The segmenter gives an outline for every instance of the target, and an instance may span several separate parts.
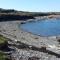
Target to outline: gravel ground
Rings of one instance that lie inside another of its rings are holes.
[[[20,60],[18,59],[23,60],[60,60],[60,45],[58,41],[56,40],[59,39],[60,39],[60,36],[55,37],[57,36],[45,37],[44,37],[33,35],[33,34],[29,32],[29,33],[24,31],[20,29],[18,25],[21,24],[21,21],[9,21],[7,22],[0,22],[0,34],[1,34],[8,38],[12,40],[11,43],[14,43],[16,46],[17,44],[18,43],[15,44],[15,42],[19,41],[23,43],[28,45],[29,47],[33,46],[38,48],[45,47],[46,47],[47,50],[52,52],[50,53],[46,52],[42,51],[42,52],[37,49],[36,48],[36,52],[33,48],[33,50],[31,49],[24,49],[20,48],[22,49],[16,47],[15,49],[14,47],[15,51],[14,50],[12,54],[11,54],[14,59],[15,57],[15,60]],[[50,54],[52,53],[53,51],[53,54]],[[59,55],[59,59],[58,57]],[[59,49],[58,50],[58,48],[59,48]],[[57,55],[58,55],[58,56],[57,57]]]

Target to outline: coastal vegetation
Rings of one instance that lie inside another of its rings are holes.
[[[7,56],[5,56],[7,55],[2,52],[0,52],[0,60],[8,60]]]
[[[21,20],[34,19],[36,17],[46,16],[53,15],[60,15],[60,12],[29,12],[23,11],[19,11],[12,9],[4,9],[0,8],[0,21],[5,21],[10,20],[8,21],[17,20]]]
[[[5,49],[7,46],[7,38],[6,38],[1,35],[0,36],[0,60],[8,60],[8,59],[6,55],[3,50],[5,50]]]
[[[0,36],[0,44],[2,44],[6,42],[7,42],[7,38],[6,38],[1,35]]]

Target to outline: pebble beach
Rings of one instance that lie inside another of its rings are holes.
[[[60,36],[53,36],[47,37],[43,37],[39,35],[39,36],[33,34],[29,32],[24,31],[19,27],[23,21],[8,21],[4,22],[0,22],[0,34],[12,40],[8,42],[10,43],[8,44],[12,44],[12,43],[17,45],[17,46],[21,45],[20,43],[17,43],[17,41],[22,43],[22,44],[23,47],[24,44],[28,46],[28,47],[25,48],[27,49],[23,48],[14,47],[15,51],[11,51],[14,53],[11,54],[12,58],[16,60],[21,60],[19,59],[24,60],[60,60],[60,58],[57,57],[60,57],[60,46],[58,41],[56,40],[60,39]],[[40,50],[43,46],[43,49],[46,48],[47,52],[41,51]],[[32,49],[34,47],[37,49]],[[52,53],[54,54],[51,54]]]

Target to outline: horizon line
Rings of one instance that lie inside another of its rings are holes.
[[[60,11],[35,11],[27,10],[23,10],[11,8],[0,8],[0,9],[11,10],[9,9],[18,11],[29,12],[46,12],[44,13],[53,12],[60,12]]]

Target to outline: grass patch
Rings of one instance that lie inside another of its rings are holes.
[[[0,60],[8,60],[7,56],[5,56],[7,55],[2,52],[0,52]]]
[[[3,52],[3,51],[5,49],[7,45],[7,41],[8,39],[2,35],[0,35],[0,55],[0,60],[9,60],[7,56],[8,55]],[[1,49],[3,49],[2,51]]]
[[[6,38],[1,35],[0,36],[0,44],[2,44],[6,42],[7,42],[7,38]]]

